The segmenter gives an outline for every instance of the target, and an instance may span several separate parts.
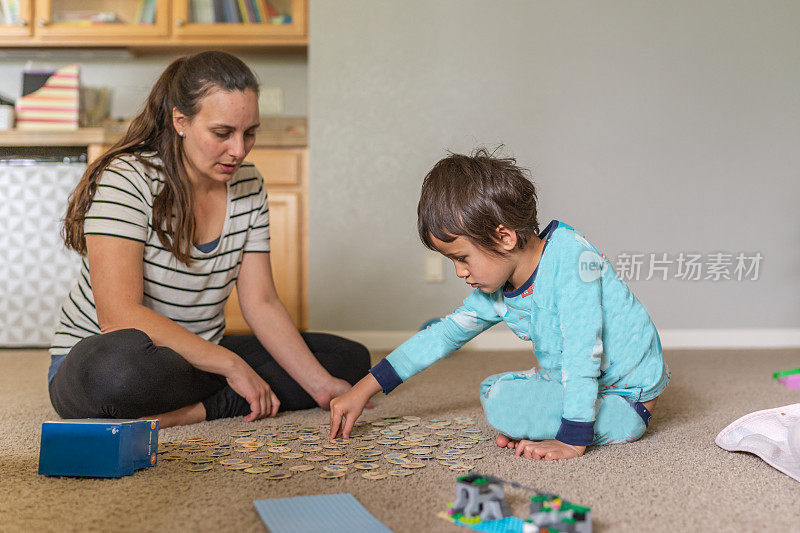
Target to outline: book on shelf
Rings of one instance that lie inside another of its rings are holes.
[[[291,23],[291,15],[285,14],[280,14],[268,0],[191,0],[189,20],[195,23],[205,24],[222,23],[261,23],[282,24]],[[152,0],[142,0],[147,2]]]
[[[193,11],[193,16],[189,19],[196,23],[205,24],[212,24],[216,22],[214,4],[213,0],[192,0],[191,4]]]
[[[250,16],[250,13],[246,4],[246,0],[237,0],[237,7],[242,19],[242,22],[247,23],[253,22]]]
[[[0,13],[2,13],[3,21],[2,23],[8,25],[13,25],[18,23],[20,19],[20,11],[19,0],[0,0]]]
[[[140,4],[139,9],[137,16],[137,24],[155,24],[156,8],[156,0],[140,0]]]
[[[259,23],[263,23],[264,19],[263,15],[260,10],[260,7],[257,0],[247,0],[251,6],[254,18],[252,22]]]

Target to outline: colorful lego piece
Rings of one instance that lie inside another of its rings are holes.
[[[782,371],[776,372],[773,374],[773,378],[776,379],[787,376],[800,374],[800,367],[796,368]]]
[[[546,533],[553,532],[592,533],[591,509],[571,503],[554,494],[540,492],[533,489],[492,477],[478,474],[472,474],[457,478],[456,499],[449,506],[447,511],[439,514],[439,516],[457,525],[488,533]],[[511,515],[504,499],[503,484],[535,491],[535,495],[531,497],[529,518],[525,521]]]
[[[791,389],[800,390],[800,367],[792,369],[776,372],[773,374],[773,378],[778,380],[783,385]]]

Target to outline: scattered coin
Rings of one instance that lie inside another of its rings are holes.
[[[328,457],[324,455],[311,455],[305,457],[306,462],[307,461],[314,462],[320,462],[329,460],[329,457]]]
[[[302,464],[300,465],[296,465],[289,467],[289,470],[294,472],[298,472],[309,471],[314,469],[313,465],[306,464]]]
[[[464,454],[464,451],[459,449],[447,449],[442,452],[443,455],[447,455],[449,456],[456,455],[460,455]]]
[[[303,457],[305,455],[302,453],[293,452],[291,453],[281,454],[280,457],[284,459],[298,459]]]
[[[420,448],[413,448],[409,450],[409,453],[413,455],[427,455],[432,453],[432,451],[428,448],[422,447]]]
[[[461,455],[461,459],[468,460],[476,460],[484,458],[483,454],[474,453],[472,454],[466,454],[462,456]]]
[[[219,450],[221,451],[213,451],[208,454],[211,457],[222,457],[229,456],[231,452]]]
[[[359,463],[353,463],[353,468],[355,468],[359,470],[373,470],[379,467],[374,463],[365,463],[361,462]]]
[[[212,469],[212,465],[208,464],[198,464],[196,465],[191,465],[187,467],[187,471],[188,470],[192,472],[199,472],[208,471]]]
[[[405,458],[408,455],[405,453],[389,453],[384,456],[387,459]]]
[[[322,454],[331,457],[342,456],[346,454],[347,453],[341,450],[323,450]]]
[[[239,463],[228,465],[227,468],[231,470],[243,470],[249,468],[253,466],[251,463],[241,462],[243,463]]]
[[[345,476],[345,472],[324,472],[318,475],[321,476],[319,477],[326,479],[333,479],[340,478]]]
[[[361,452],[361,455],[367,457],[376,457],[380,456],[384,453],[383,452],[376,450],[366,450]]]
[[[291,448],[284,446],[275,446],[268,448],[268,451],[274,453],[287,453],[291,452]]]
[[[244,463],[245,462],[241,459],[234,458],[231,458],[227,459],[223,459],[218,461],[220,464],[225,465],[232,465]]]
[[[405,469],[399,469],[397,470],[393,470],[388,472],[389,475],[400,477],[404,477],[412,474],[412,471]]]

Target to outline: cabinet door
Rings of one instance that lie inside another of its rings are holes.
[[[302,308],[303,304],[301,290],[302,277],[301,268],[302,247],[300,222],[300,199],[298,193],[282,192],[268,193],[270,212],[270,257],[274,281],[280,298],[296,326],[301,327]],[[227,334],[251,333],[250,329],[244,320],[238,304],[238,294],[234,290],[225,307]]]
[[[299,186],[305,173],[306,149],[286,149],[264,148],[257,147],[252,149],[246,158],[247,161],[252,162],[262,175],[268,187],[273,186]]]
[[[173,20],[173,34],[176,40],[182,42],[200,42],[207,38],[213,38],[216,44],[290,44],[294,42],[300,44],[307,40],[306,12],[307,8],[306,0],[272,0],[265,2],[258,0],[177,0],[174,7]],[[274,11],[271,18],[269,12],[263,16],[263,11],[268,4]]]
[[[18,38],[31,37],[33,24],[31,22],[32,10],[32,0],[21,0],[15,3],[7,2],[0,2],[0,42]]]
[[[36,0],[36,36],[44,41],[75,43],[91,38],[94,45],[130,44],[132,38],[140,39],[159,38],[166,37],[169,27],[169,0]]]

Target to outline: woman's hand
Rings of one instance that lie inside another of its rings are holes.
[[[244,398],[250,406],[251,412],[244,417],[244,421],[250,422],[267,417],[274,417],[278,411],[280,402],[267,383],[245,362],[240,360],[242,364],[237,364],[232,372],[226,376],[228,385],[238,394]]]
[[[515,447],[515,456],[522,456],[536,460],[555,460],[577,458],[585,453],[586,446],[580,446],[570,445],[557,440],[532,441],[528,440],[520,440]]]

